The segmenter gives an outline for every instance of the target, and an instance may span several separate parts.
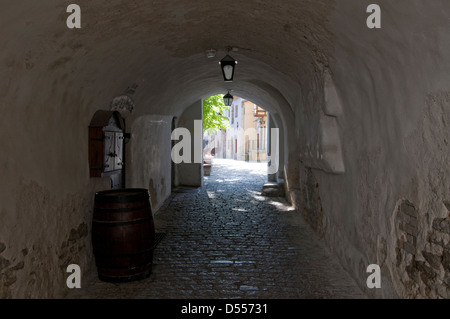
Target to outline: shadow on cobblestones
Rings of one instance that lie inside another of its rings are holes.
[[[82,288],[75,291],[68,297],[75,298],[172,298],[182,299],[209,298],[247,298],[286,299],[319,298],[366,298],[353,280],[330,254],[320,240],[289,205],[285,199],[261,196],[262,185],[266,182],[267,164],[214,159],[211,175],[205,177],[204,186],[197,192],[174,192],[155,215],[156,232],[166,234],[155,250],[153,271],[150,277],[140,281],[116,284],[103,282],[97,279],[95,269],[85,276]]]

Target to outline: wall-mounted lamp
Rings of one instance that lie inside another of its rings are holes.
[[[225,83],[226,82],[231,82],[233,81],[235,66],[237,63],[237,61],[227,54],[219,63],[221,66],[222,71]]]
[[[214,58],[216,55],[216,50],[212,49],[208,49],[210,50],[206,50],[206,54],[207,58]]]
[[[229,92],[228,90],[228,93],[225,95],[224,95],[223,99],[226,106],[231,106],[233,101],[233,97]]]

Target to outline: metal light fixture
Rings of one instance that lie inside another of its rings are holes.
[[[206,50],[206,54],[207,58],[214,58],[216,55],[216,50],[212,49],[208,49],[210,50]]]
[[[233,97],[229,92],[228,90],[228,93],[225,95],[224,95],[223,99],[226,106],[231,106],[233,101]]]
[[[221,66],[222,71],[225,83],[226,82],[231,82],[233,81],[235,66],[237,63],[237,61],[227,54],[219,63]]]

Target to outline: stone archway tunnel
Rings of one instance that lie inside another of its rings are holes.
[[[172,183],[170,159],[172,121],[179,118],[192,107],[200,107],[202,98],[229,90],[266,108],[273,116],[283,134],[281,173],[285,178],[287,198],[338,258],[341,264],[358,282],[365,283],[368,264],[380,265],[383,289],[364,289],[370,297],[450,297],[450,243],[450,168],[449,163],[450,75],[450,3],[446,1],[403,0],[399,1],[377,0],[381,13],[381,28],[369,28],[367,22],[371,1],[343,0],[229,1],[225,4],[212,1],[97,1],[77,0],[81,13],[81,28],[68,28],[66,21],[69,15],[66,1],[25,0],[0,4],[0,100],[1,122],[0,293],[1,297],[59,297],[65,293],[65,266],[73,262],[85,269],[93,260],[89,234],[94,192],[110,188],[109,178],[90,178],[88,156],[88,127],[95,110],[110,110],[112,102],[124,96],[132,102],[133,110],[125,118],[125,124],[132,137],[126,147],[126,186],[151,188],[155,210],[170,194]],[[238,61],[234,82],[224,83],[218,62],[228,51]],[[215,58],[206,58],[207,49],[216,49]]]

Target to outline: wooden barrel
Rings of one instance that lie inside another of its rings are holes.
[[[148,277],[151,273],[155,240],[155,231],[149,193],[147,189],[121,189],[98,192],[95,195],[94,210],[92,226],[92,243],[99,279],[110,282],[121,282],[137,280]]]

